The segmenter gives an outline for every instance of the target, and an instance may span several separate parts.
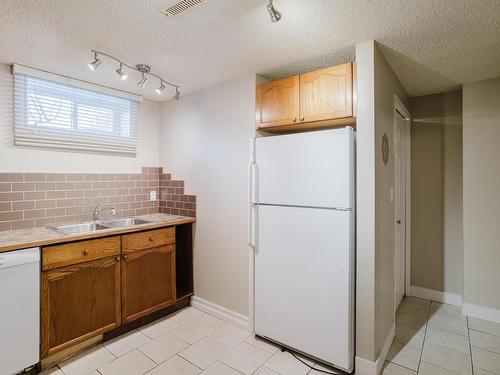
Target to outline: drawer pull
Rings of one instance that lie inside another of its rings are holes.
[[[149,237],[149,241],[153,242],[152,241],[154,240],[153,237]]]
[[[84,250],[83,253],[84,257],[85,256],[89,255],[89,251],[88,250]]]
[[[301,120],[300,121],[302,122],[306,119],[303,117],[299,119]]]

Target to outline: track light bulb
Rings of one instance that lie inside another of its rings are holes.
[[[164,84],[163,85],[163,81],[161,81],[161,86],[156,89],[156,93],[159,95],[161,95],[166,88]]]
[[[116,70],[116,72],[119,76],[121,80],[125,80],[127,78],[127,74],[123,72],[122,68],[124,64],[120,63],[120,67]]]
[[[93,71],[95,71],[101,63],[101,60],[98,59],[97,54],[98,53],[94,53],[94,58],[96,58],[92,62],[88,64],[89,68]]]
[[[142,79],[138,82],[138,86],[142,88],[144,88],[146,84],[147,79],[144,75],[144,73],[142,73]]]
[[[178,87],[176,87],[176,93],[173,98],[173,100],[179,102],[180,98],[180,92]]]
[[[269,2],[267,6],[267,9],[268,11],[272,22],[274,23],[278,22],[281,18],[281,13],[273,7],[273,0],[269,0]]]

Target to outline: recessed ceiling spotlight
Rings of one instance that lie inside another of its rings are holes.
[[[167,87],[163,84],[163,80],[161,80],[160,83],[161,83],[160,88],[159,86],[156,90],[156,93],[159,95],[161,95],[166,88]]]
[[[269,2],[267,6],[267,9],[270,16],[272,22],[274,23],[278,22],[281,18],[281,14],[278,10],[274,8],[273,4],[273,0],[269,0]]]
[[[93,61],[90,63],[88,65],[91,70],[95,71],[101,63],[101,60],[98,59],[97,54],[95,51],[94,56],[94,61]]]
[[[138,86],[142,88],[144,88],[146,84],[147,80],[148,79],[144,76],[144,72],[142,72],[142,79],[138,82]]]
[[[123,72],[122,67],[123,69],[123,65],[121,62],[120,65],[118,69],[117,68],[116,72],[120,78],[121,80],[125,80],[127,78],[127,74]]]

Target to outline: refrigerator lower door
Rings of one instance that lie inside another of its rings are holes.
[[[353,321],[354,272],[353,221],[351,212],[322,209],[260,205],[258,209],[258,241],[255,260],[255,333],[351,373],[353,365]]]

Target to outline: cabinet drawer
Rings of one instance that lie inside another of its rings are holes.
[[[158,247],[164,245],[170,244],[175,242],[175,227],[169,227],[165,228],[143,232],[135,233],[127,235],[122,236],[122,247],[123,251],[132,251],[141,250]]]
[[[114,237],[102,238],[98,239],[81,241],[60,245],[49,246],[42,248],[42,269],[47,270],[66,266],[118,255],[120,254],[120,239],[119,235]]]

